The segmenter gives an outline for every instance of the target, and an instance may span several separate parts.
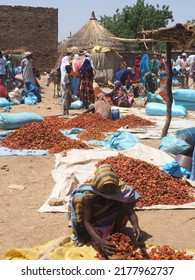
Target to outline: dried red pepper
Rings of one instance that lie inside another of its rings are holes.
[[[99,127],[95,128],[92,128],[88,129],[85,131],[79,134],[78,137],[79,138],[82,140],[104,140],[106,137],[103,133],[99,131]]]
[[[141,197],[135,206],[139,207],[155,205],[180,205],[191,202],[195,202],[195,192],[188,182],[186,182],[178,178],[175,178],[161,170],[157,166],[138,159],[134,159],[121,154],[117,156],[109,157],[104,160],[98,162],[96,166],[98,167],[102,164],[111,164],[116,171],[120,179],[137,190]]]

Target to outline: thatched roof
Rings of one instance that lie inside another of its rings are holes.
[[[71,49],[73,47],[77,47],[81,50],[90,50],[96,45],[104,47],[108,47],[119,51],[124,49],[123,44],[123,43],[114,40],[109,37],[111,37],[115,36],[114,35],[100,24],[96,18],[94,12],[92,12],[91,16],[88,22],[77,32],[72,36],[65,40],[61,47],[62,53],[64,49],[65,50]]]
[[[190,49],[195,41],[195,24],[184,24],[178,23],[174,26],[165,28],[160,28],[156,30],[153,30],[143,31],[143,33],[153,39],[158,38],[159,40],[170,41],[173,46],[177,48],[185,50],[186,49]]]
[[[154,30],[149,30],[140,32],[146,37],[143,39],[129,39],[113,37],[113,39],[114,39],[121,42],[130,42],[128,43],[137,42],[167,42],[171,43],[171,45],[177,49],[180,49],[184,50],[194,48],[193,44],[195,41],[195,24],[189,24],[187,23],[185,24],[178,23],[174,26],[165,28],[161,28]]]

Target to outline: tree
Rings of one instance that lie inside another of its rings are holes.
[[[125,6],[120,13],[119,9],[117,9],[115,14],[111,17],[112,16],[101,16],[100,19],[101,24],[111,32],[117,37],[126,38],[131,38],[133,39],[138,38],[142,38],[142,36],[139,32],[143,30],[151,30],[156,29],[162,27],[166,27],[171,20],[173,23],[173,16],[171,11],[169,11],[169,6],[163,5],[161,9],[157,3],[156,7],[145,3],[145,0],[137,0],[137,3],[131,7],[132,6]]]
[[[193,20],[187,20],[187,23],[192,24],[194,24],[195,23],[195,19],[191,19]]]

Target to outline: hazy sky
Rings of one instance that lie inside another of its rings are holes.
[[[72,36],[75,33],[89,20],[92,11],[95,11],[96,18],[100,20],[100,16],[112,16],[118,8],[121,10],[126,6],[133,6],[136,2],[136,0],[75,0],[40,0],[42,1],[34,0],[0,0],[0,5],[24,6],[39,7],[43,7],[58,8],[58,30],[59,32],[58,41],[62,41],[68,37],[71,32]],[[185,23],[189,20],[195,19],[194,10],[195,0],[184,0],[186,1],[178,0],[145,0],[145,4],[147,3],[156,6],[156,4],[160,4],[160,9],[164,5],[169,5],[169,10],[173,12],[174,22],[169,25],[175,25],[175,23]]]

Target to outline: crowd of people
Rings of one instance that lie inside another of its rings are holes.
[[[112,91],[105,93],[105,97],[110,97],[113,105],[121,107],[131,107],[135,102],[135,98],[141,96],[146,96],[148,91],[154,93],[159,88],[166,91],[167,85],[167,77],[168,79],[166,52],[160,55],[154,54],[150,57],[147,53],[141,53],[135,58],[133,67],[129,67],[127,62],[123,63],[121,69],[115,73]],[[93,84],[95,76],[95,68],[89,52],[84,52],[84,58],[77,54],[72,55],[66,54],[61,58],[57,66],[59,75],[61,80],[61,91],[63,98],[63,110],[65,115],[69,114],[69,110],[72,102],[75,101],[74,90],[71,80],[74,77],[79,78],[78,89],[78,97],[83,104],[83,108],[88,110],[89,106],[94,109],[97,101],[94,92]],[[11,90],[13,97],[13,90],[22,88],[21,93],[23,97],[21,102],[28,104],[35,104],[41,101],[41,96],[38,84],[34,72],[34,62],[32,52],[27,52],[21,61],[20,66],[15,68],[13,67],[12,56],[8,54],[4,54],[0,50],[0,75],[1,87],[0,96],[10,100],[9,93]],[[189,77],[191,76],[194,84],[195,80],[195,56],[191,55],[188,58],[186,53],[182,53],[175,61],[172,58],[173,84],[179,85],[182,88],[189,88]],[[31,90],[27,90],[30,80]]]
[[[38,82],[35,76],[35,72],[34,61],[32,56],[32,52],[27,52],[23,57],[19,65],[15,66],[13,58],[11,54],[4,54],[1,50],[0,53],[0,97],[6,98],[8,101],[12,102],[30,104],[36,104],[41,101],[41,95]],[[21,98],[17,98],[20,92]]]
[[[65,80],[66,65],[69,65],[72,69],[72,76],[80,79],[78,87],[78,92],[79,98],[83,103],[83,108],[87,110],[86,112],[92,111],[98,113],[103,112],[103,109],[99,110],[100,104],[106,104],[105,107],[107,106],[111,111],[111,107],[106,100],[106,97],[110,97],[113,103],[113,105],[121,107],[131,107],[134,102],[134,97],[138,95],[137,92],[137,83],[135,74],[133,70],[125,65],[126,68],[122,69],[115,74],[115,80],[112,91],[104,94],[104,98],[99,98],[95,97],[93,85],[95,74],[95,68],[93,62],[89,53],[85,53],[84,59],[81,59],[79,55],[75,54],[71,59],[70,55],[66,55],[62,58],[60,62],[61,76],[61,86],[63,94],[62,95],[65,103],[66,96],[69,95],[69,96],[73,95],[73,87],[71,83],[71,79]],[[64,114],[67,114],[67,110],[65,105],[63,105],[64,109]],[[109,119],[111,114],[106,114]],[[69,92],[67,92],[67,84],[69,89]]]
[[[172,71],[173,85],[178,85],[182,88],[188,89],[190,85],[189,84],[189,77],[191,76],[193,80],[193,84],[195,81],[195,55],[191,55],[188,57],[186,53],[183,53],[179,56],[178,56],[176,60],[171,59],[172,67]],[[165,88],[166,90],[167,82],[167,78],[168,74],[167,67],[167,58],[165,53],[162,53],[159,57],[155,53],[151,59],[149,57],[147,54],[143,54],[148,57],[148,63],[147,61],[148,69],[143,73],[146,77],[145,72],[151,72],[156,80],[157,87],[159,87],[164,90]],[[141,59],[142,61],[143,59],[143,55]]]

